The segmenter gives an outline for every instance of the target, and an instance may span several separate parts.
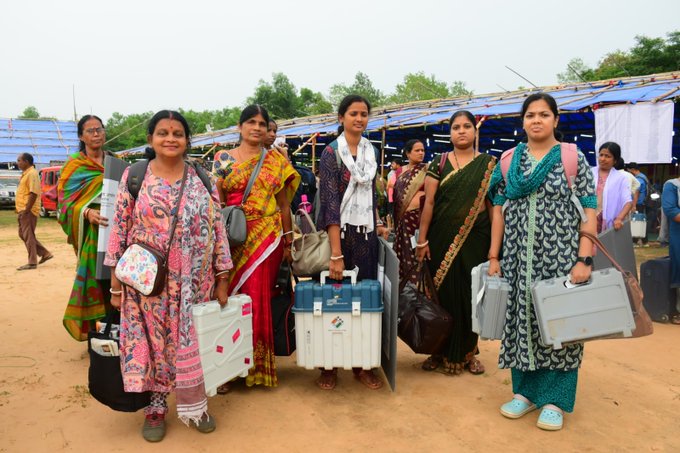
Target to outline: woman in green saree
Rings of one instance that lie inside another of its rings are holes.
[[[73,247],[78,260],[75,279],[63,320],[64,327],[74,339],[81,341],[87,340],[88,331],[94,327],[94,323],[105,316],[107,309],[111,311],[109,290],[110,280],[95,280],[99,225],[107,225],[108,219],[101,216],[99,208],[103,182],[103,164],[105,153],[102,148],[106,139],[105,131],[101,119],[93,115],[86,115],[78,122],[78,134],[80,141],[80,151],[70,156],[61,171],[57,187],[58,207],[58,221],[68,237],[68,241]]]
[[[472,331],[471,318],[471,269],[487,260],[491,236],[490,203],[487,199],[489,184],[496,162],[492,156],[480,153],[474,149],[476,120],[469,111],[456,111],[450,119],[450,135],[454,150],[436,157],[430,165],[425,182],[425,202],[421,216],[416,254],[417,261],[427,260],[440,301],[454,319],[451,335],[442,351],[429,357],[421,366],[425,371],[437,370],[450,375],[458,375],[466,369],[473,374],[482,374],[485,368],[475,356],[478,352],[477,344],[478,336]]]

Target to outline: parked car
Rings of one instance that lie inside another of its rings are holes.
[[[15,196],[21,176],[21,172],[14,170],[0,170],[0,208],[8,208],[15,209]]]
[[[41,184],[41,209],[40,213],[41,217],[47,217],[52,213],[57,211],[57,197],[56,190],[57,184],[60,174],[61,166],[44,167],[39,172]]]

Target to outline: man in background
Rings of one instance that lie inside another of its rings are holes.
[[[650,188],[648,178],[639,169],[637,162],[631,162],[626,165],[626,170],[630,172],[638,181],[640,184],[639,193],[635,207],[637,213],[645,214],[647,222],[646,225],[645,237],[641,239],[642,244],[647,245],[649,231],[652,225],[652,219],[647,211],[646,206]]]
[[[34,166],[33,156],[28,153],[23,153],[17,157],[17,163],[20,170],[22,170],[22,175],[17,190],[15,200],[15,208],[18,215],[18,230],[19,236],[24,242],[28,252],[28,263],[17,268],[20,271],[25,270],[36,269],[38,264],[37,256],[41,256],[40,265],[54,256],[36,239],[35,231],[41,203],[40,198],[41,192],[40,179],[37,171]]]

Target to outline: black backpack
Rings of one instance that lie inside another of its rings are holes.
[[[310,168],[300,165],[293,165],[294,169],[300,174],[301,178],[300,184],[295,194],[291,203],[291,208],[293,212],[297,212],[299,205],[301,201],[302,195],[306,195],[308,203],[314,204],[315,196],[317,192],[316,177]]]
[[[149,162],[147,159],[143,159],[136,162],[131,165],[129,170],[127,184],[129,193],[131,194],[134,200],[137,200],[138,194],[145,176]],[[191,161],[184,161],[189,165],[193,167],[209,194],[212,194],[212,190],[213,184],[207,172],[198,163]]]

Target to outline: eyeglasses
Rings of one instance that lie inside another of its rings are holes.
[[[86,133],[91,135],[100,134],[100,135],[104,133],[105,131],[106,130],[102,127],[98,127],[100,128],[91,128],[85,129],[85,131]]]

